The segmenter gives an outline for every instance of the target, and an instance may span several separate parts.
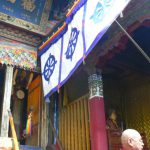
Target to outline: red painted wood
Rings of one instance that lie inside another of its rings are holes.
[[[104,102],[103,98],[97,97],[95,97],[89,100],[90,122],[90,128],[91,142],[91,146],[92,150],[108,150],[107,136],[106,131],[106,122],[105,117]]]

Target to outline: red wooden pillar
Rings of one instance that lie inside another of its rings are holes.
[[[104,105],[103,92],[102,79],[101,75],[94,74],[89,77],[89,88],[90,96],[89,100],[90,122],[90,131],[91,145],[91,149],[94,150],[108,150],[107,136],[106,132],[106,128],[105,111]]]

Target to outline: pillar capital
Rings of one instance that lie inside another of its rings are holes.
[[[88,79],[89,91],[90,99],[94,97],[103,97],[103,90],[102,75],[100,74],[95,74],[97,73],[90,75]]]

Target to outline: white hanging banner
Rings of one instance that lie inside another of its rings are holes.
[[[74,18],[70,24],[68,25],[68,29],[66,33],[63,37],[64,37],[63,47],[62,60],[61,80],[61,82],[65,82],[74,71],[77,66],[78,68],[78,62],[82,60],[84,52],[83,49],[83,44],[82,27],[82,20],[84,11],[83,6],[76,14],[74,17]]]
[[[42,80],[44,92],[44,96],[48,95],[50,91],[52,92],[56,90],[59,82],[59,74],[60,74],[59,70],[60,62],[60,58],[61,50],[60,52],[61,46],[61,38],[58,42],[57,40],[57,44],[53,44],[44,54],[44,55],[41,56],[41,63],[42,61],[41,65],[42,75]]]
[[[67,24],[67,31],[62,35],[57,35],[59,39],[56,43],[52,44],[45,52],[45,49],[41,55],[41,61],[42,75],[44,94],[45,98],[47,98],[61,86],[62,86],[73,73],[89,53],[108,29],[112,23],[123,10],[130,0],[89,0],[85,1],[85,3],[81,0],[82,4],[85,4],[78,10],[77,10],[69,24]],[[67,20],[69,17],[66,19],[66,23],[68,22]]]

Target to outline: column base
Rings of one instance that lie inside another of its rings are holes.
[[[13,146],[13,139],[12,138],[4,137],[0,137],[0,150],[12,150]]]

